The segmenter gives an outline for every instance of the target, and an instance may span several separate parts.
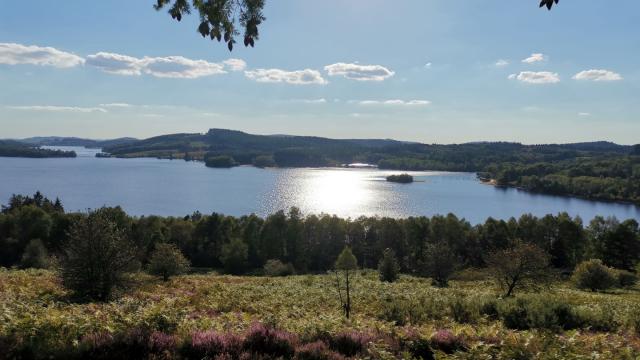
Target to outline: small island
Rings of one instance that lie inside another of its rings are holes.
[[[414,181],[413,176],[405,173],[404,174],[394,175],[390,175],[386,177],[386,181],[391,182],[406,184],[411,183]]]

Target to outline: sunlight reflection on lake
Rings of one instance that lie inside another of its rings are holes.
[[[239,167],[231,169],[214,169],[205,167],[202,163],[151,159],[98,159],[93,156],[97,150],[74,148],[79,156],[74,159],[42,159],[0,158],[0,203],[6,203],[11,194],[33,194],[38,189],[51,198],[60,197],[67,210],[75,211],[104,206],[121,206],[132,215],[160,215],[185,216],[197,210],[203,213],[217,212],[237,216],[253,213],[263,216],[282,210],[288,211],[293,206],[300,208],[303,214],[334,214],[342,217],[377,216],[402,217],[453,213],[474,223],[482,222],[488,217],[506,219],[528,213],[540,216],[566,211],[572,216],[580,215],[586,222],[598,215],[640,219],[640,207],[634,206],[528,193],[517,189],[503,189],[481,184],[473,173],[409,172],[416,181],[410,185],[385,182],[386,175],[402,172],[371,169],[259,169],[251,167]]]

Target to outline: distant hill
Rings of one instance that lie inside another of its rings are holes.
[[[257,158],[261,159],[270,158],[274,165],[288,167],[321,166],[332,166],[355,162],[375,164],[385,168],[404,170],[422,170],[481,171],[491,163],[524,162],[528,163],[558,161],[583,157],[629,154],[633,151],[632,147],[603,142],[567,144],[529,145],[505,142],[483,142],[447,145],[432,145],[386,139],[334,139],[310,136],[272,135],[256,135],[228,129],[211,129],[205,134],[189,133],[166,135],[104,147],[102,150],[118,157],[154,157],[205,161],[210,157],[231,156],[236,164],[254,164]]]
[[[62,157],[77,157],[76,153],[72,151],[51,150],[43,149],[16,141],[10,140],[0,140],[0,157],[16,157],[39,158]]]
[[[81,146],[89,148],[100,148],[108,146],[121,145],[138,141],[138,139],[128,137],[106,140],[97,140],[72,137],[63,137],[52,136],[48,137],[34,137],[18,140],[18,141],[32,145],[39,146]]]

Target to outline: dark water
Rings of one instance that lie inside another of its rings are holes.
[[[167,215],[184,216],[197,210],[203,213],[219,212],[231,215],[257,214],[264,215],[297,205],[305,214],[322,212],[346,217],[371,216],[375,215],[397,217],[453,213],[474,223],[484,221],[488,216],[505,219],[527,213],[542,215],[564,211],[588,220],[598,215],[640,219],[640,208],[632,205],[617,204],[527,193],[516,189],[501,189],[482,184],[470,173],[412,172],[418,182],[406,185],[389,183],[383,179],[392,172],[367,169],[260,169],[249,167],[229,169],[210,169],[200,163],[151,159],[101,159],[93,157],[97,150],[74,148],[80,156],[74,159],[46,159],[0,158],[0,202],[5,204],[12,193],[31,194],[38,190],[51,198],[59,197],[68,211],[82,210],[104,206],[121,205],[128,213],[136,215]]]

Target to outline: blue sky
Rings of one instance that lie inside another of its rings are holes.
[[[0,138],[52,135],[110,138],[120,136],[147,137],[174,132],[203,132],[212,127],[237,129],[260,134],[283,133],[348,138],[392,138],[433,143],[454,143],[483,140],[499,140],[539,143],[609,140],[627,144],[640,142],[638,102],[640,95],[640,1],[620,0],[614,4],[597,0],[563,1],[551,12],[537,8],[537,0],[501,1],[461,0],[267,0],[261,36],[254,49],[237,46],[231,54],[223,45],[201,38],[196,31],[198,16],[191,15],[178,24],[165,13],[152,10],[153,0],[65,1],[35,0],[31,1],[6,1],[0,14]]]

